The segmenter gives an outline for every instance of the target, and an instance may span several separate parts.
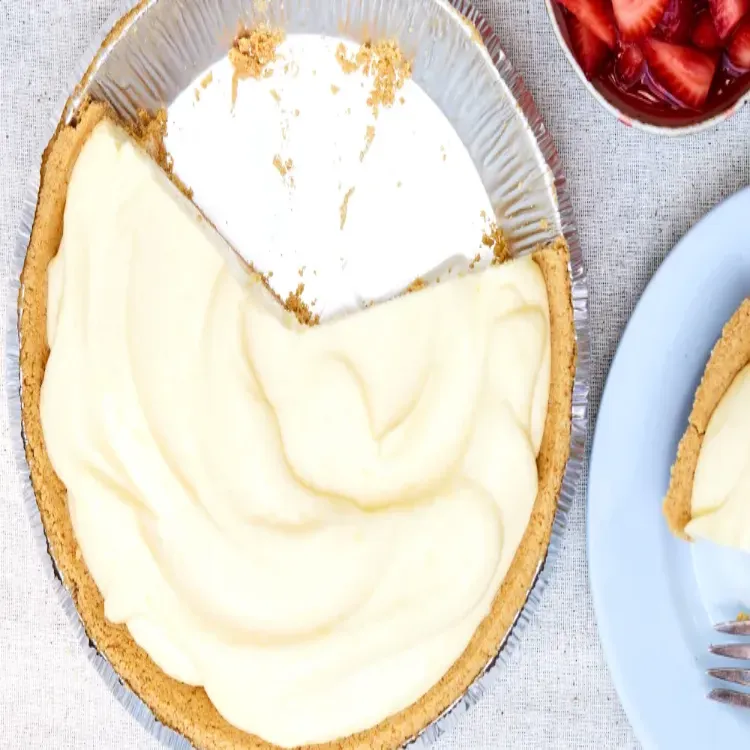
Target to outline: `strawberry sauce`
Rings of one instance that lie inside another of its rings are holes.
[[[639,0],[557,0],[555,10],[566,41],[593,86],[623,114],[654,125],[676,126],[693,124],[725,111],[750,89],[750,71],[734,64],[732,60],[746,61],[750,51],[750,11],[720,40],[715,28],[722,28],[724,4],[750,8],[750,0],[704,0],[660,0],[643,0],[644,22],[645,36],[633,39],[632,26],[623,25],[623,2],[626,2],[627,22],[638,24]],[[603,12],[611,18],[616,40],[613,47],[610,32],[601,33]],[[654,27],[654,6],[662,18]],[[686,68],[685,59],[691,64]]]
[[[698,110],[690,109],[670,97],[646,70],[641,81],[636,82],[631,88],[626,88],[619,80],[615,70],[614,58],[610,59],[603,70],[592,82],[599,91],[624,114],[657,125],[687,125],[707,119],[724,111],[740,98],[750,87],[750,72],[740,73],[733,70],[725,55],[722,55],[722,60],[715,76],[706,103]]]

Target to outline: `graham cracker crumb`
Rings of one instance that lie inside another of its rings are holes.
[[[373,86],[367,101],[373,112],[374,117],[378,116],[380,107],[389,107],[393,105],[397,91],[401,89],[412,72],[412,62],[408,61],[394,40],[385,40],[374,44],[370,41],[363,43],[353,58],[348,58],[344,43],[339,43],[336,52],[336,58],[345,74],[359,70],[366,76],[373,76]]]
[[[415,292],[426,287],[427,283],[421,277],[417,277],[408,285],[405,291],[406,293],[410,293]]]
[[[736,617],[736,621],[741,622],[747,621],[750,620],[750,614],[747,613],[743,611],[740,611]]]
[[[331,93],[335,95],[339,93],[340,89],[341,88],[335,85],[333,83],[330,88],[331,88]]]
[[[548,231],[550,227],[549,221],[545,218],[542,218],[539,223],[541,231]]]
[[[287,310],[295,315],[300,323],[310,326],[317,325],[320,320],[319,314],[313,314],[307,304],[302,300],[301,296],[305,287],[304,283],[300,283],[294,292],[290,292],[284,304],[284,306]]]
[[[479,263],[481,259],[481,256],[478,252],[473,259],[469,264],[469,270],[473,270],[478,263]]]
[[[365,145],[359,156],[361,162],[363,161],[370,148],[375,136],[375,127],[369,124],[366,128],[365,141]]]
[[[343,230],[347,218],[348,206],[349,200],[354,192],[355,188],[351,187],[346,193],[340,207],[340,229]]]
[[[283,161],[280,155],[276,154],[273,159],[273,163],[274,167],[278,170],[282,177],[285,177],[290,171],[293,167],[293,161],[289,158]]]
[[[295,109],[293,113],[294,116],[297,117],[300,115],[300,111],[299,109]]]
[[[167,133],[168,118],[167,111],[163,108],[159,108],[154,114],[142,109],[137,110],[137,119],[130,129],[130,133],[151,158],[165,171],[171,180],[188,199],[192,200],[193,192],[174,172],[174,165],[173,160],[166,147],[165,140]]]
[[[277,48],[284,38],[284,32],[279,29],[272,29],[265,24],[261,24],[253,29],[241,28],[238,33],[229,52],[229,59],[234,69],[232,81],[232,105],[234,106],[237,97],[238,83],[240,79],[268,77],[273,72],[266,67],[277,59]]]
[[[482,244],[492,249],[493,255],[491,265],[498,265],[505,262],[510,259],[512,255],[508,241],[502,229],[493,221],[483,235],[482,240]]]
[[[213,74],[210,70],[200,81],[200,85],[202,89],[206,89],[213,81]]]
[[[336,58],[343,71],[348,74],[357,70],[358,66],[356,59],[350,60],[347,56],[346,47],[342,42],[337,46],[336,53]]]
[[[272,97],[277,103],[281,101],[281,98],[279,94],[275,89],[271,89],[269,93]]]
[[[194,90],[194,94],[195,100],[196,102],[200,101],[200,90],[199,88],[195,88]]]
[[[133,134],[141,146],[163,169],[171,169],[172,163],[171,158],[167,151],[164,140],[167,133],[168,116],[165,108],[161,108],[153,114],[144,109],[138,109],[137,114],[137,120],[133,127]]]
[[[301,278],[303,276],[306,268],[306,266],[303,266],[298,269],[298,274]]]

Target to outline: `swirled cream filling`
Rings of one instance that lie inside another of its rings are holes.
[[[103,121],[87,140],[71,175],[59,252],[49,267],[48,338],[51,351],[42,390],[42,427],[51,462],[68,491],[70,514],[84,559],[104,599],[107,619],[122,623],[166,674],[204,688],[222,715],[237,727],[283,746],[331,740],[369,727],[414,702],[442,677],[466,646],[489,609],[523,536],[537,492],[536,463],[546,416],[550,374],[549,316],[545,280],[530,257],[438,285],[312,328],[300,325],[253,275],[243,284],[224,261],[232,251],[154,164],[116,126]]]
[[[736,548],[750,552],[750,366],[746,366],[735,378],[711,417],[702,444],[695,472],[692,499],[692,519],[685,528],[686,533],[693,538],[704,538],[719,544]]]

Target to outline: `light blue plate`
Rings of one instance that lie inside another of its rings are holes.
[[[647,750],[750,748],[750,711],[728,708],[705,699],[714,682],[704,675],[707,667],[731,664],[707,653],[708,644],[726,640],[711,630],[714,622],[735,618],[740,610],[750,610],[750,556],[703,543],[692,545],[671,537],[660,511],[671,468],[706,361],[727,320],[750,291],[750,191],[749,187],[719,205],[687,234],[663,263],[640,300],[622,338],[608,378],[599,413],[590,463],[587,528],[590,580],[602,644],[620,698],[639,739]]]

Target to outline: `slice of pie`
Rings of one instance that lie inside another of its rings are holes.
[[[687,429],[680,443],[664,505],[664,514],[672,532],[684,539],[706,538],[717,543],[750,551],[750,369],[750,300],[745,300],[726,325],[712,352],[696,394]]]
[[[255,274],[230,269],[232,252],[199,211],[101,104],[92,103],[57,133],[44,155],[39,200],[23,275],[20,314],[23,421],[31,476],[50,549],[91,640],[157,718],[201,748],[342,747],[395,748],[419,732],[459,698],[496,653],[524,603],[548,546],[569,449],[575,348],[567,248],[562,240],[522,258],[311,327],[298,322]]]

